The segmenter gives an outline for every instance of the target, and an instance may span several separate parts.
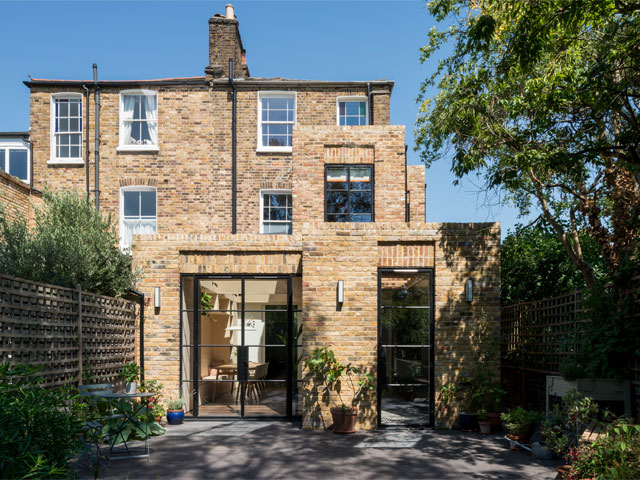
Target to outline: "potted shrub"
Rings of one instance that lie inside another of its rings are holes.
[[[134,362],[129,362],[124,365],[120,372],[119,376],[124,379],[126,383],[125,388],[125,392],[129,394],[134,394],[137,390],[137,382],[141,372],[141,368]]]
[[[355,433],[358,410],[357,406],[363,394],[373,388],[374,382],[374,377],[349,364],[343,364],[337,360],[333,351],[329,347],[325,346],[315,350],[310,357],[305,359],[304,366],[309,372],[322,382],[321,392],[328,395],[328,404],[333,405],[330,410],[333,420],[333,427],[334,433]],[[349,402],[345,403],[341,394],[342,384],[344,380],[351,388],[354,394]],[[335,401],[336,395],[339,403]]]
[[[162,418],[166,413],[166,409],[160,400],[161,400],[161,393],[164,385],[155,380],[144,380],[141,384],[141,388],[143,392],[146,392],[158,394],[157,396],[146,399],[148,403],[150,411],[150,415],[156,422],[160,422]]]
[[[508,438],[522,444],[527,444],[530,440],[534,427],[538,423],[540,416],[538,412],[525,410],[523,407],[517,407],[516,408],[501,415],[501,419],[506,425],[509,431]],[[513,442],[510,442],[510,448],[513,450],[521,450],[521,448]]]
[[[474,370],[470,377],[461,377],[461,382],[460,386],[463,394],[465,410],[459,414],[460,426],[461,430],[470,431],[477,430],[479,418],[478,412],[483,411],[483,422],[489,422],[490,426],[491,432],[497,432],[500,427],[500,417],[498,412],[500,403],[503,397],[506,392],[501,389],[494,372],[486,367],[482,362]]]
[[[181,397],[177,399],[171,399],[167,401],[167,420],[168,424],[173,425],[178,425],[183,423],[184,415],[184,401]]]
[[[481,433],[487,435],[492,433],[492,423],[488,413],[485,409],[478,409],[478,422]]]

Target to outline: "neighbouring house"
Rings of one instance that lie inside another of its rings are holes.
[[[406,165],[405,126],[390,125],[391,80],[322,81],[251,77],[232,5],[225,14],[209,18],[209,63],[201,77],[142,80],[76,80],[30,79],[30,138],[33,143],[32,182],[37,189],[73,189],[89,194],[101,211],[118,217],[121,247],[130,251],[142,276],[137,288],[147,296],[142,355],[146,377],[164,382],[167,396],[184,396],[189,414],[198,417],[302,417],[304,427],[321,427],[328,418],[328,407],[319,408],[299,358],[328,343],[341,360],[362,366],[377,377],[377,389],[360,405],[360,426],[447,424],[452,417],[438,407],[438,388],[472,369],[483,349],[479,336],[498,337],[500,311],[499,224],[425,223],[425,179],[423,166]]]

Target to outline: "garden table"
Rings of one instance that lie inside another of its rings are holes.
[[[121,417],[117,419],[116,432],[110,435],[109,460],[115,459],[134,458],[146,457],[150,462],[149,438],[149,434],[145,437],[144,444],[144,449],[135,450],[130,448],[125,440],[124,445],[127,454],[118,454],[114,455],[113,451],[118,437],[128,425],[132,425],[141,428],[141,425],[137,418],[138,414],[145,410],[147,420],[149,416],[149,401],[143,401],[139,403],[131,402],[133,407],[130,412],[125,409],[119,400],[125,399],[148,399],[159,394],[157,393],[143,392],[131,394],[123,393],[101,392],[95,395],[108,400],[110,411],[115,412]]]

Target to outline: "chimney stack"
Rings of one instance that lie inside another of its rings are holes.
[[[248,68],[243,61],[243,57],[244,51],[241,38],[239,31],[239,24],[234,12],[234,8],[232,4],[227,4],[226,9],[225,16],[218,14],[209,19],[209,65],[205,68],[205,72],[207,79],[211,79],[227,77],[228,73],[229,58],[233,60],[233,76],[237,78],[250,76]]]

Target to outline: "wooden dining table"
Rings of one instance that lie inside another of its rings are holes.
[[[211,399],[213,403],[215,400],[217,385],[220,375],[230,375],[234,376],[234,379],[237,379],[237,375],[238,365],[235,363],[227,363],[229,364],[223,364],[212,368],[216,368],[216,376]],[[248,364],[248,371],[255,371],[255,369],[264,364],[257,362],[251,362],[251,360]],[[232,393],[234,388],[232,384]]]

